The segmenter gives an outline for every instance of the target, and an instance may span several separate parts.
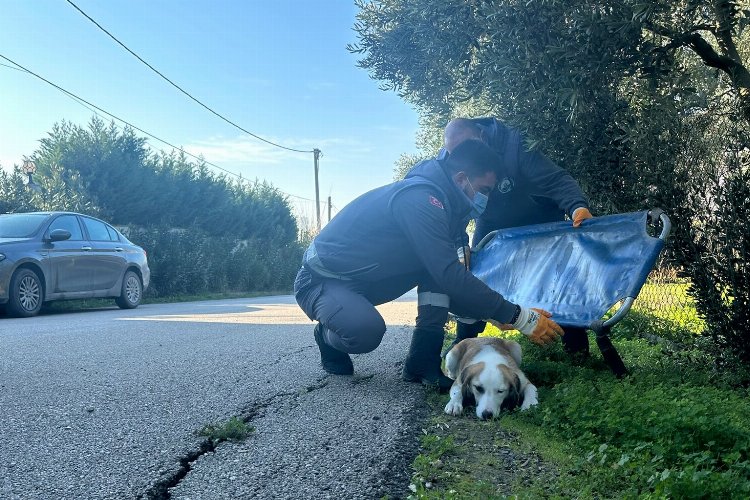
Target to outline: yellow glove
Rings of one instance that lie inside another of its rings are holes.
[[[575,228],[579,227],[584,220],[594,218],[588,208],[583,207],[579,207],[572,213],[573,227]]]
[[[469,246],[463,246],[457,249],[458,260],[467,270],[470,269],[471,259],[471,250]]]
[[[544,310],[535,308],[529,309],[521,307],[518,319],[512,326],[528,337],[533,342],[539,345],[546,345],[556,340],[559,336],[564,335],[563,329],[550,318],[552,314]]]

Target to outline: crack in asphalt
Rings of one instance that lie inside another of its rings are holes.
[[[198,448],[191,451],[185,455],[178,458],[179,466],[177,470],[153,483],[145,492],[137,497],[138,499],[159,500],[171,500],[171,490],[181,483],[185,479],[192,469],[193,464],[204,455],[214,452],[221,443],[208,438],[198,443]],[[304,395],[328,386],[330,374],[319,379],[317,384],[309,385],[299,390],[278,393],[245,409],[237,417],[247,424],[257,417],[267,408],[289,397],[296,399]]]

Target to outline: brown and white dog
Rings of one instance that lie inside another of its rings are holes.
[[[519,367],[521,360],[521,346],[516,342],[490,337],[464,339],[447,353],[445,363],[446,375],[455,380],[450,390],[450,399],[445,408],[446,413],[452,415],[462,415],[464,399],[473,397],[476,403],[476,416],[484,420],[498,415],[503,408],[513,408],[520,404],[521,410],[525,410],[534,405],[538,404],[536,387],[530,383]]]

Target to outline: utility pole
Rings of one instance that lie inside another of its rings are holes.
[[[331,196],[328,196],[328,222],[332,221],[331,220],[332,203]]]
[[[314,155],[314,162],[315,184],[315,191],[316,213],[316,217],[317,231],[320,232],[321,228],[321,216],[320,212],[319,189],[319,158],[322,152],[318,149],[316,147],[313,151]]]

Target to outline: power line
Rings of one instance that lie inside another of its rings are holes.
[[[75,100],[90,106],[112,118],[119,121],[140,132],[168,146],[202,162],[237,178],[247,181],[244,177],[206,160],[166,141],[101,108],[77,95],[48,80],[18,63],[0,53],[0,57],[17,67],[6,66],[12,69],[16,69],[32,75],[59,90]],[[315,203],[315,200],[293,195],[280,190],[278,191],[288,196]]]
[[[78,7],[75,3],[70,0],[65,0],[72,6],[122,47],[162,78],[185,95],[204,108],[213,114],[236,128],[257,139],[276,147],[295,152],[306,153],[314,153],[314,150],[303,150],[287,147],[273,142],[263,138],[243,128],[214,110],[193,96],[159,71],[133,51],[87,14]]]
[[[320,228],[320,216],[319,214],[320,202],[318,195],[318,160],[321,155],[321,151],[316,148],[312,150],[303,150],[287,147],[263,138],[243,128],[214,110],[190,94],[147,62],[118,39],[82,10],[71,0],[65,0],[80,13],[89,20],[118,44],[126,50],[158,75],[196,103],[224,121],[251,136],[259,140],[279,148],[291,151],[303,153],[313,153],[314,157],[315,167],[316,198],[315,202],[318,209],[317,224]]]
[[[6,67],[7,68],[12,69],[16,71],[22,72],[24,71],[16,67],[9,65],[0,63],[0,66]]]

